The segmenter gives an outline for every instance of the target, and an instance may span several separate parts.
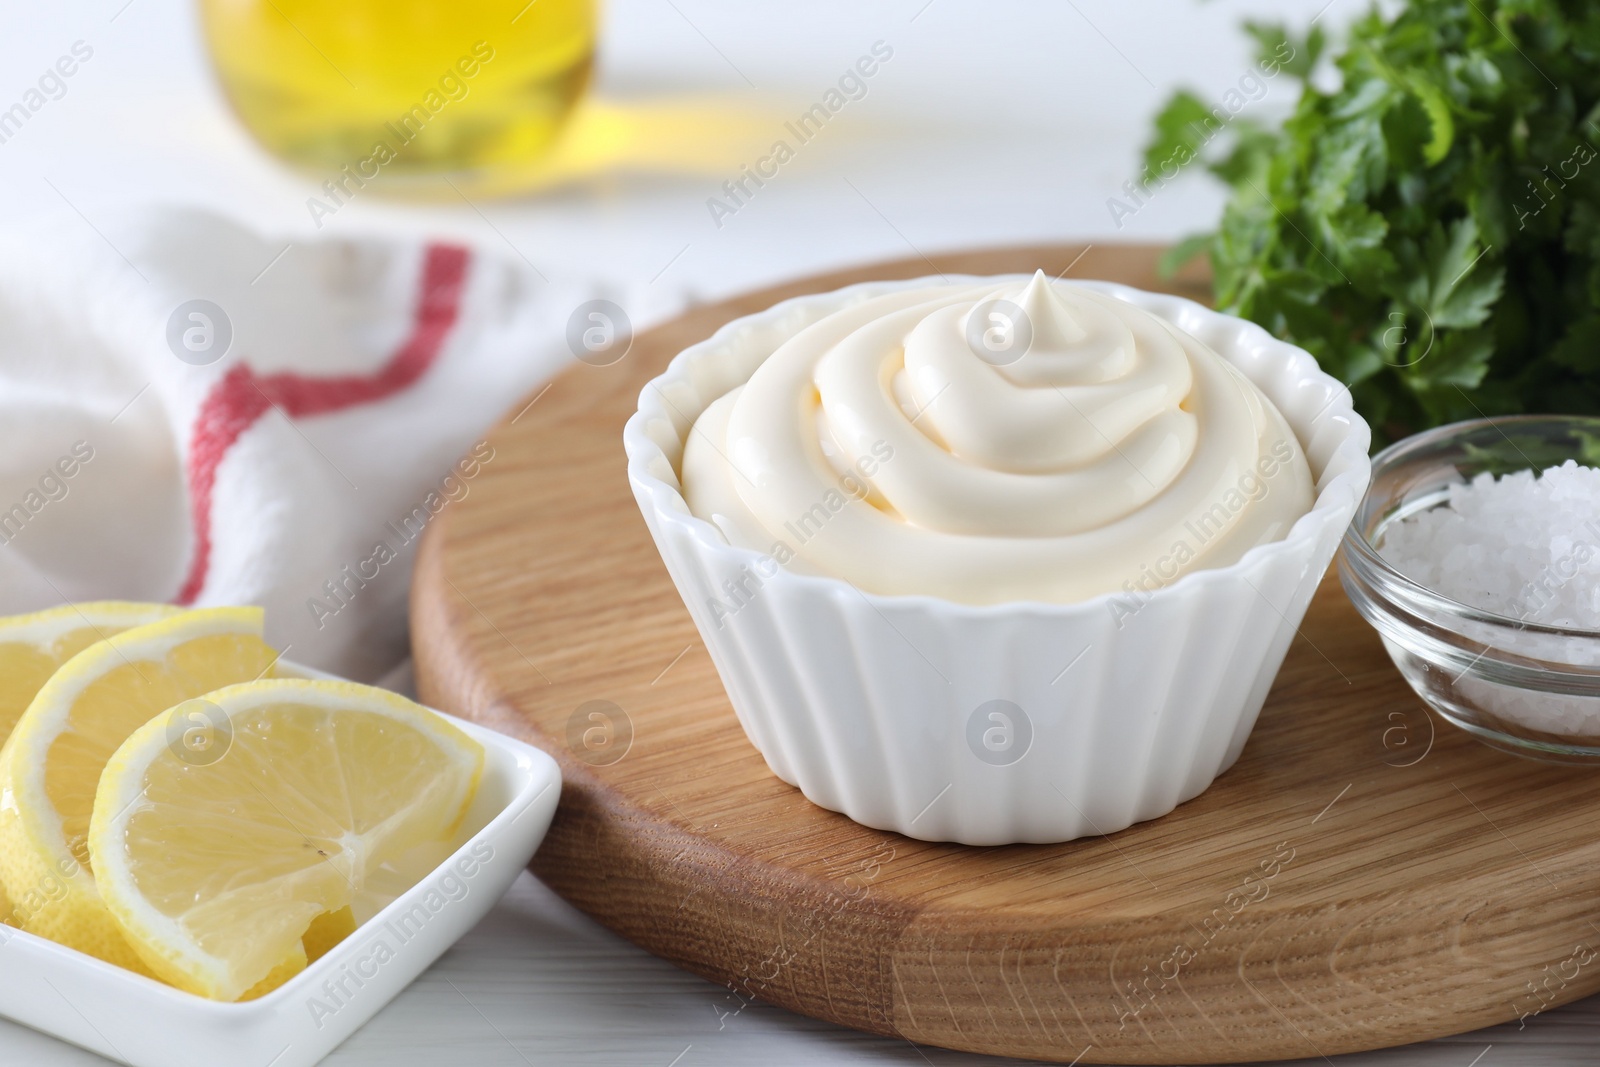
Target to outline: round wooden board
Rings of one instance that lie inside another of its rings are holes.
[[[694,311],[638,338],[625,358],[607,369],[578,365],[517,406],[489,436],[495,458],[430,528],[418,564],[411,618],[420,692],[429,703],[538,744],[560,759],[566,785],[555,821],[532,869],[559,893],[617,933],[727,988],[713,1008],[731,1018],[755,998],[848,1026],[956,1049],[1057,1061],[1164,1064],[1310,1057],[1401,1044],[1516,1018],[1599,991],[1600,774],[1527,762],[1488,749],[1427,715],[1332,578],[1321,588],[1241,760],[1206,793],[1166,817],[1108,837],[1055,846],[976,848],[924,843],[869,829],[813,805],[770,773],[741,731],[703,646],[655,550],[627,486],[620,433],[641,388],[675,354],[728,320],[791,296],[875,278],[1045,270],[1157,288],[1154,248],[1044,247],[914,259],[812,279]],[[609,701],[616,732],[584,735],[592,701]]]

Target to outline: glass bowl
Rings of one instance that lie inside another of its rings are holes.
[[[1566,763],[1600,763],[1600,631],[1542,625],[1527,620],[1514,604],[1501,614],[1460,603],[1406,577],[1379,554],[1386,529],[1394,522],[1446,503],[1450,487],[1487,471],[1497,476],[1528,469],[1539,471],[1572,459],[1595,466],[1600,445],[1600,418],[1550,415],[1473,420],[1444,426],[1400,441],[1374,457],[1371,484],[1342,543],[1338,563],[1342,585],[1360,613],[1376,629],[1395,664],[1416,693],[1440,715],[1495,748],[1539,760]],[[1542,581],[1587,580],[1556,560]],[[1580,546],[1586,560],[1600,544]]]

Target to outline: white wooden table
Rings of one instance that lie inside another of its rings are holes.
[[[751,202],[718,228],[705,203],[733,173],[605,175],[543,198],[475,205],[418,206],[360,198],[326,222],[325,235],[379,227],[449,233],[528,257],[548,276],[659,283],[677,301],[714,298],[824,268],[949,248],[1069,240],[1168,240],[1207,225],[1221,196],[1200,177],[1167,188],[1119,226],[1106,205],[1137,172],[1137,153],[1154,107],[1181,82],[1216,100],[1250,69],[1238,21],[1247,10],[1304,24],[1318,14],[1336,26],[1363,9],[1367,0],[1147,0],[1137,5],[1105,0],[900,0],[749,4],[728,0],[610,0],[599,92],[608,101],[714,99],[779,117],[805,109],[878,39],[895,50],[868,90]],[[535,1064],[676,1067],[722,1064],[974,1064],[991,1061],[855,1033],[758,1005],[721,1024],[722,991],[602,931],[525,875],[487,920],[329,1061],[330,1067]],[[62,5],[12,5],[0,18],[0,89],[14,98],[78,39],[95,49],[66,91],[0,147],[0,189],[8,221],[42,216],[112,232],[138,202],[195,202],[289,235],[311,233],[305,202],[316,187],[266,159],[236,126],[211,85],[189,3],[169,0],[78,0]],[[1343,1058],[1339,1067],[1559,1067],[1600,1061],[1600,998],[1514,1025],[1398,1050]],[[63,1067],[104,1062],[32,1032],[0,1022],[0,1066]],[[1264,116],[1293,102],[1287,83],[1271,83],[1257,106]]]

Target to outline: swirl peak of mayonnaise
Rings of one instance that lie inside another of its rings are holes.
[[[884,594],[923,594],[974,605],[1019,601],[1074,602],[1109,592],[1149,592],[1194,569],[1227,566],[1257,544],[1281,539],[1312,504],[1312,478],[1300,446],[1283,417],[1254,384],[1204,344],[1144,310],[1093,290],[1051,281],[1041,272],[1026,280],[994,279],[900,289],[843,306],[789,337],[740,385],[706,407],[686,441],[680,475],[690,511],[717,526],[730,543],[762,553],[792,570],[844,579],[861,589]]]

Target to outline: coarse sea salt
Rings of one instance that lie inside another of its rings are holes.
[[[1379,550],[1383,558],[1408,578],[1455,601],[1513,620],[1508,626],[1484,626],[1463,620],[1458,627],[1464,634],[1498,648],[1535,659],[1588,667],[1600,666],[1600,639],[1524,631],[1515,624],[1600,631],[1600,470],[1571,462],[1536,473],[1528,469],[1497,478],[1487,473],[1448,487],[1446,501],[1385,528]],[[1459,695],[1493,713],[1539,731],[1565,735],[1600,735],[1600,699],[1535,692],[1479,678],[1470,668],[1453,682]]]
[[[1380,551],[1385,559],[1412,580],[1461,603],[1521,621],[1567,628],[1600,629],[1600,470],[1571,461],[1539,473],[1520,471],[1497,478],[1487,473],[1449,487],[1446,503],[1386,527]]]

